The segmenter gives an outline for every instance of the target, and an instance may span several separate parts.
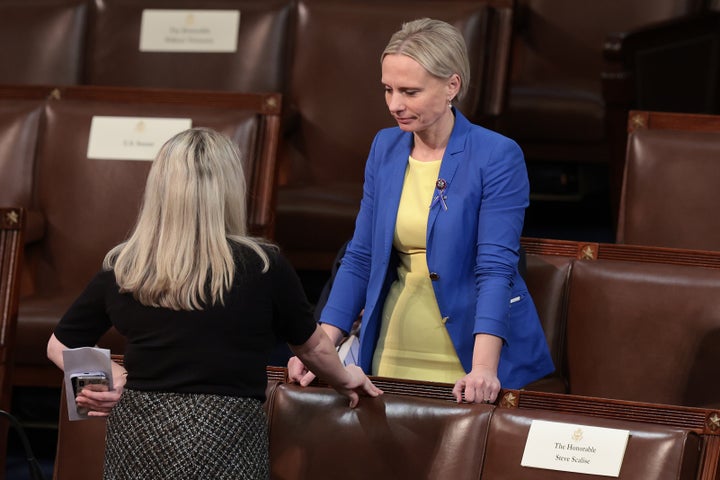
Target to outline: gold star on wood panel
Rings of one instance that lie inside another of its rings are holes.
[[[6,220],[9,224],[13,225],[18,223],[19,220],[19,216],[17,212],[18,211],[12,210],[6,213]]]
[[[587,245],[582,249],[581,254],[581,258],[583,259],[587,259],[591,260],[595,258],[595,251],[593,247],[589,245]]]
[[[712,432],[713,431],[720,429],[720,416],[716,413],[714,413],[709,417],[708,422],[708,426]]]
[[[517,407],[517,405],[518,397],[512,392],[508,392],[503,397],[501,405],[504,407],[509,408],[513,408]]]

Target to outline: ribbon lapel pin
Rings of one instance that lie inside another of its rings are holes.
[[[430,206],[431,209],[435,204],[439,202],[444,210],[447,211],[448,209],[446,202],[447,196],[445,193],[447,187],[447,183],[444,179],[440,178],[436,182],[436,194]]]

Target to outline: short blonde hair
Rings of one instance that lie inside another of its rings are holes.
[[[229,240],[250,246],[261,258],[267,271],[269,259],[259,240],[248,237],[246,223],[246,189],[240,154],[235,144],[226,136],[207,128],[193,128],[175,135],[162,146],[154,161],[148,176],[143,202],[135,228],[128,240],[111,250],[105,257],[104,268],[114,270],[117,282],[122,292],[130,292],[143,305],[164,307],[176,310],[195,310],[217,303],[223,303],[223,294],[230,289],[235,271],[235,261]]]
[[[402,24],[401,29],[392,36],[381,56],[381,62],[387,55],[394,54],[406,55],[416,61],[432,75],[442,79],[449,79],[454,73],[460,77],[460,88],[457,98],[462,99],[467,92],[470,78],[470,68],[466,44],[461,32],[455,27],[443,21],[427,18],[422,18]]]

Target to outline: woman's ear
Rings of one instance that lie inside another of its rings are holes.
[[[454,74],[448,79],[447,83],[448,97],[451,102],[457,96],[460,89],[461,83],[461,79],[458,74]]]

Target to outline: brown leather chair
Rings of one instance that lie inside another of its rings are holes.
[[[719,391],[711,386],[704,386],[699,378],[720,373],[715,366],[720,359],[713,353],[719,344],[715,332],[720,319],[716,318],[711,290],[720,282],[720,252],[604,243],[583,242],[523,237],[520,241],[527,253],[526,281],[539,313],[556,367],[554,375],[527,386],[527,390],[567,393],[687,405],[718,405]],[[659,356],[672,365],[671,370],[656,360]],[[665,374],[676,379],[667,383]]]
[[[85,32],[89,7],[87,0],[61,0],[49,1],[27,0],[9,0],[0,4],[0,84],[54,84],[67,85],[80,83],[82,74]]]
[[[570,279],[566,323],[566,347],[569,393],[618,399],[690,406],[720,406],[720,384],[707,380],[720,376],[720,314],[715,301],[716,293],[720,288],[720,269],[627,261],[596,260],[575,262]]]
[[[629,437],[618,478],[630,480],[669,480],[678,479],[693,480],[697,478],[702,439],[697,433],[685,428],[677,428],[638,421],[630,422],[624,420],[599,418],[587,414],[547,411],[536,409],[499,408],[494,411],[491,423],[482,478],[502,480],[549,480],[553,479],[584,480],[591,478],[607,478],[600,476],[527,467],[521,465],[526,442],[532,421],[567,423],[582,426],[627,430],[631,431]],[[575,457],[583,456],[575,453]]]
[[[478,478],[483,466],[485,444],[493,407],[485,404],[458,404],[439,399],[415,397],[387,393],[375,399],[363,397],[355,410],[348,410],[347,399],[326,387],[301,387],[295,384],[278,384],[271,393],[267,404],[270,440],[271,477],[284,480],[363,479],[425,479]]]
[[[75,297],[98,270],[107,251],[126,238],[136,219],[150,162],[114,160],[93,160],[87,158],[88,138],[91,120],[94,115],[189,118],[194,126],[206,126],[225,133],[238,143],[242,152],[248,186],[248,217],[251,233],[272,238],[277,144],[279,136],[280,98],[279,94],[245,94],[197,91],[149,90],[102,87],[67,87],[59,90],[46,104],[36,163],[34,208],[43,214],[46,224],[45,234],[40,240],[28,245],[26,251],[25,274],[30,280],[20,302],[16,385],[55,386],[59,384],[60,373],[46,358],[46,343],[56,323]],[[104,345],[121,354],[124,343],[118,335],[110,335]]]
[[[23,247],[23,231],[25,223],[25,214],[23,208],[0,208],[0,409],[10,413],[12,393],[12,382],[19,295],[20,291],[20,272]],[[4,478],[8,427],[7,419],[3,418],[0,421],[0,469],[3,473],[0,477]]]
[[[720,199],[720,116],[632,111],[628,119],[628,141],[625,170],[617,232],[617,243],[711,250],[720,250],[720,219],[715,208]]]
[[[380,56],[391,35],[400,28],[403,22],[422,17],[433,17],[451,22],[463,31],[469,49],[472,73],[469,95],[460,108],[466,116],[477,121],[497,114],[502,107],[512,20],[512,2],[479,0],[455,1],[370,0],[361,2],[342,0],[299,0],[298,7],[288,114],[281,169],[281,185],[278,192],[277,239],[297,268],[312,270],[329,270],[339,249],[352,235],[361,196],[364,166],[373,137],[379,129],[394,125],[383,100],[380,79]]]
[[[88,48],[84,83],[92,85],[104,85],[234,91],[243,92],[285,92],[290,49],[289,37],[295,14],[293,0],[106,0],[102,2],[93,2],[93,15],[88,31]],[[220,53],[171,52],[141,52],[139,48],[142,13],[147,9],[174,9],[179,10],[208,9],[236,10],[240,12],[237,48],[236,52]]]
[[[534,202],[578,202],[588,199],[607,203],[609,147],[601,74],[604,70],[603,47],[607,35],[612,32],[621,32],[700,10],[701,0],[641,0],[598,2],[580,2],[573,0],[519,0],[509,85],[507,107],[497,122],[498,130],[519,142],[525,153],[531,182],[531,194]]]

